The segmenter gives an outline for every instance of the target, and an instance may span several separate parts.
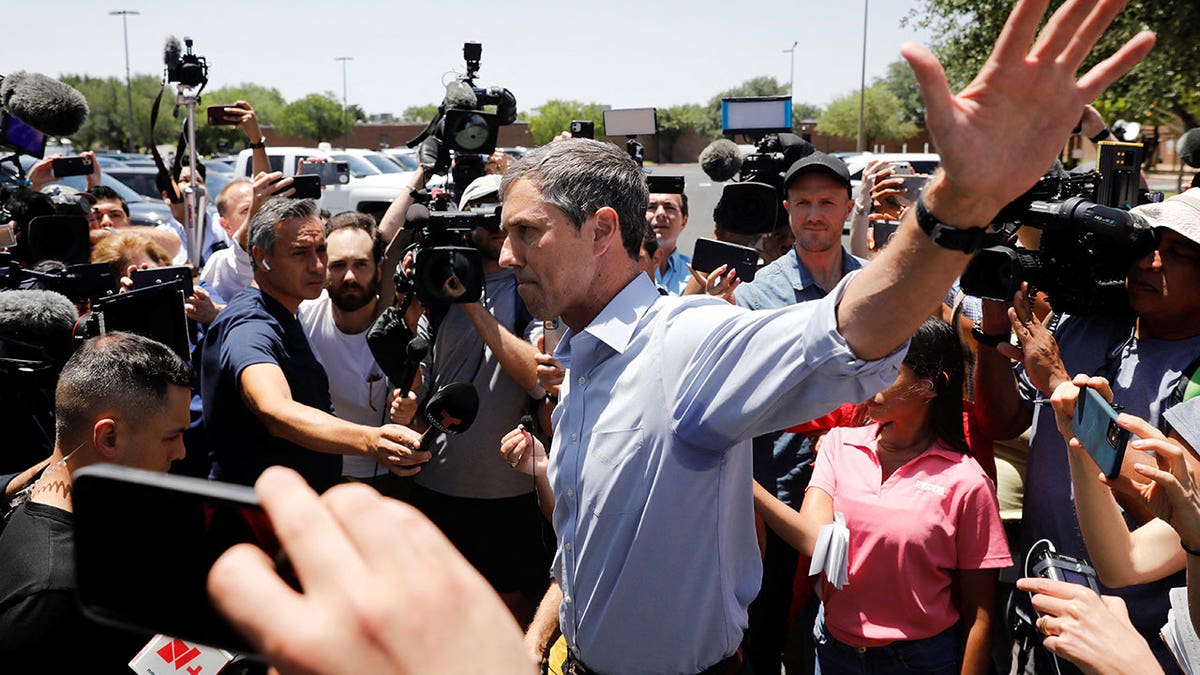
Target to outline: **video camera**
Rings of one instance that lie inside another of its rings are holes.
[[[1160,201],[1163,195],[1138,189],[1143,148],[1140,144],[1101,142],[1098,169],[1080,173],[1068,173],[1056,165],[1027,192],[1002,209],[995,222],[1002,228],[998,240],[1011,242],[1017,230],[1025,225],[1042,231],[1038,250],[1029,250],[1012,243],[1006,243],[981,250],[962,273],[961,287],[966,294],[1008,302],[1023,281],[1046,294],[1055,311],[1081,315],[1124,310],[1129,306],[1124,283],[1131,265],[1156,247],[1157,235],[1141,217],[1127,210],[1139,204]]]
[[[186,51],[180,53],[178,42],[173,37],[168,40],[164,53],[164,64],[166,68],[167,81],[187,87],[203,88],[208,82],[208,65],[205,57],[196,55],[193,50],[193,39],[186,36],[183,39]]]
[[[517,118],[516,99],[507,88],[493,86],[485,88],[476,86],[475,82],[481,62],[482,45],[477,42],[465,42],[463,48],[463,54],[468,70],[446,86],[446,93],[437,113],[426,128],[406,145],[410,148],[420,147],[418,154],[419,160],[432,174],[444,174],[450,170],[454,185],[459,191],[483,174],[488,155],[495,151],[500,126],[511,125]],[[485,107],[494,107],[494,112],[486,111]]]
[[[414,231],[414,257],[411,277],[402,269],[397,271],[394,278],[398,291],[406,292],[415,290],[417,296],[424,305],[466,303],[477,302],[482,295],[484,282],[482,254],[471,243],[471,231],[478,226],[497,231],[500,225],[501,207],[497,204],[464,211],[457,211],[447,191],[436,189],[418,191],[415,195],[416,203],[407,211],[405,227]]]
[[[4,186],[0,191],[0,245],[8,250],[0,256],[0,288],[9,289],[35,286],[59,292],[80,303],[114,290],[113,281],[105,266],[106,277],[101,279],[94,272],[85,270],[90,254],[89,228],[85,214],[90,211],[90,203],[68,187],[55,187],[53,196],[20,186]]]
[[[763,234],[771,232],[779,222],[786,222],[787,215],[782,206],[786,193],[783,185],[785,173],[792,164],[813,152],[814,148],[809,142],[792,133],[791,96],[768,96],[764,97],[736,97],[722,99],[722,131],[729,137],[740,133],[754,142],[755,152],[746,155],[729,139],[718,140],[705,148],[700,157],[701,167],[709,177],[718,182],[733,181],[726,184],[714,213],[714,220],[723,227],[742,234]]]

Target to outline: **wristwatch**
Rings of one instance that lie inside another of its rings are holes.
[[[982,329],[981,322],[977,320],[974,323],[971,332],[972,336],[979,344],[994,348],[1000,344],[1008,342],[1011,338],[1011,331],[994,335],[985,333]]]
[[[930,213],[927,207],[922,193],[916,201],[915,212],[917,224],[933,243],[944,248],[965,253],[973,253],[983,248],[989,244],[989,228],[985,227],[956,228],[943,223]]]

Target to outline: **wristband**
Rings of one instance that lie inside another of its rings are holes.
[[[985,333],[982,329],[980,321],[976,321],[973,326],[971,331],[971,335],[979,344],[994,348],[1002,343],[1007,342],[1011,339],[1011,332],[993,335]]]
[[[1093,144],[1097,144],[1105,140],[1110,137],[1111,131],[1109,127],[1105,126],[1098,134],[1089,138]]]
[[[988,227],[956,228],[943,223],[930,213],[925,203],[924,192],[916,200],[915,214],[918,225],[934,244],[946,249],[971,254],[983,248],[988,242]]]
[[[252,149],[264,149],[266,145],[266,140],[264,135],[258,142],[253,142],[248,145]]]

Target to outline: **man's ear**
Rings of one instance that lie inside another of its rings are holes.
[[[105,460],[116,462],[119,453],[118,449],[119,445],[116,419],[108,418],[103,418],[94,422],[92,441],[94,447]]]
[[[621,246],[621,236],[619,220],[619,216],[613,208],[605,206],[598,209],[593,217],[594,224],[594,243],[597,254],[602,254],[614,245]]]

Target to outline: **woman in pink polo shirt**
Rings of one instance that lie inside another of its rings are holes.
[[[989,635],[998,570],[1011,562],[999,515],[994,485],[967,451],[962,422],[963,363],[959,341],[951,327],[939,319],[929,319],[915,333],[895,383],[866,403],[871,423],[864,427],[835,427],[822,439],[812,478],[799,513],[755,485],[756,509],[770,527],[805,555],[811,555],[820,526],[833,521],[834,511],[843,513],[849,530],[848,583],[839,591],[826,582],[821,589],[823,609],[814,630],[821,675],[848,673],[987,673],[989,656]]]

